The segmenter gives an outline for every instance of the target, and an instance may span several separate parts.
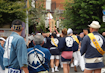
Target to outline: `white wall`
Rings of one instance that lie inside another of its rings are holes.
[[[51,10],[51,0],[46,0],[46,10]]]
[[[10,28],[0,28],[0,36],[5,36],[6,37],[10,36],[10,35],[12,32]]]

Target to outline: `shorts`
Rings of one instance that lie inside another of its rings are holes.
[[[62,63],[68,63],[72,60],[70,59],[66,59],[61,56],[61,59]]]
[[[62,62],[62,64],[70,64],[70,61],[66,62]]]
[[[84,68],[88,70],[93,70],[100,69],[102,68]]]
[[[60,59],[60,56],[58,55],[51,55],[50,59]]]

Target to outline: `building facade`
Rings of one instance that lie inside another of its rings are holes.
[[[66,0],[44,0],[44,5],[46,10],[54,11],[55,9],[64,10],[64,5],[63,5],[65,1]],[[39,0],[35,0],[36,4]]]

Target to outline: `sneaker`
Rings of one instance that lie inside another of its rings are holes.
[[[55,68],[55,72],[58,72],[60,70],[56,69]]]
[[[63,65],[61,65],[61,68],[63,68]]]
[[[71,67],[74,67],[73,63],[71,63]]]
[[[52,68],[51,72],[54,73],[54,68]]]
[[[53,73],[54,73],[54,71],[50,71]]]

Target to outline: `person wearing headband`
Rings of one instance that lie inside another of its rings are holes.
[[[27,66],[28,68],[27,55],[27,50],[25,42],[23,37],[20,36],[22,32],[23,28],[22,27],[22,21],[18,19],[17,19],[13,21],[12,24],[11,30],[13,31],[9,37],[7,39],[5,43],[5,45],[4,49],[5,49],[3,57],[3,64],[5,67],[5,73],[10,73],[14,71],[18,73],[23,73],[21,72],[29,73],[28,69]]]

